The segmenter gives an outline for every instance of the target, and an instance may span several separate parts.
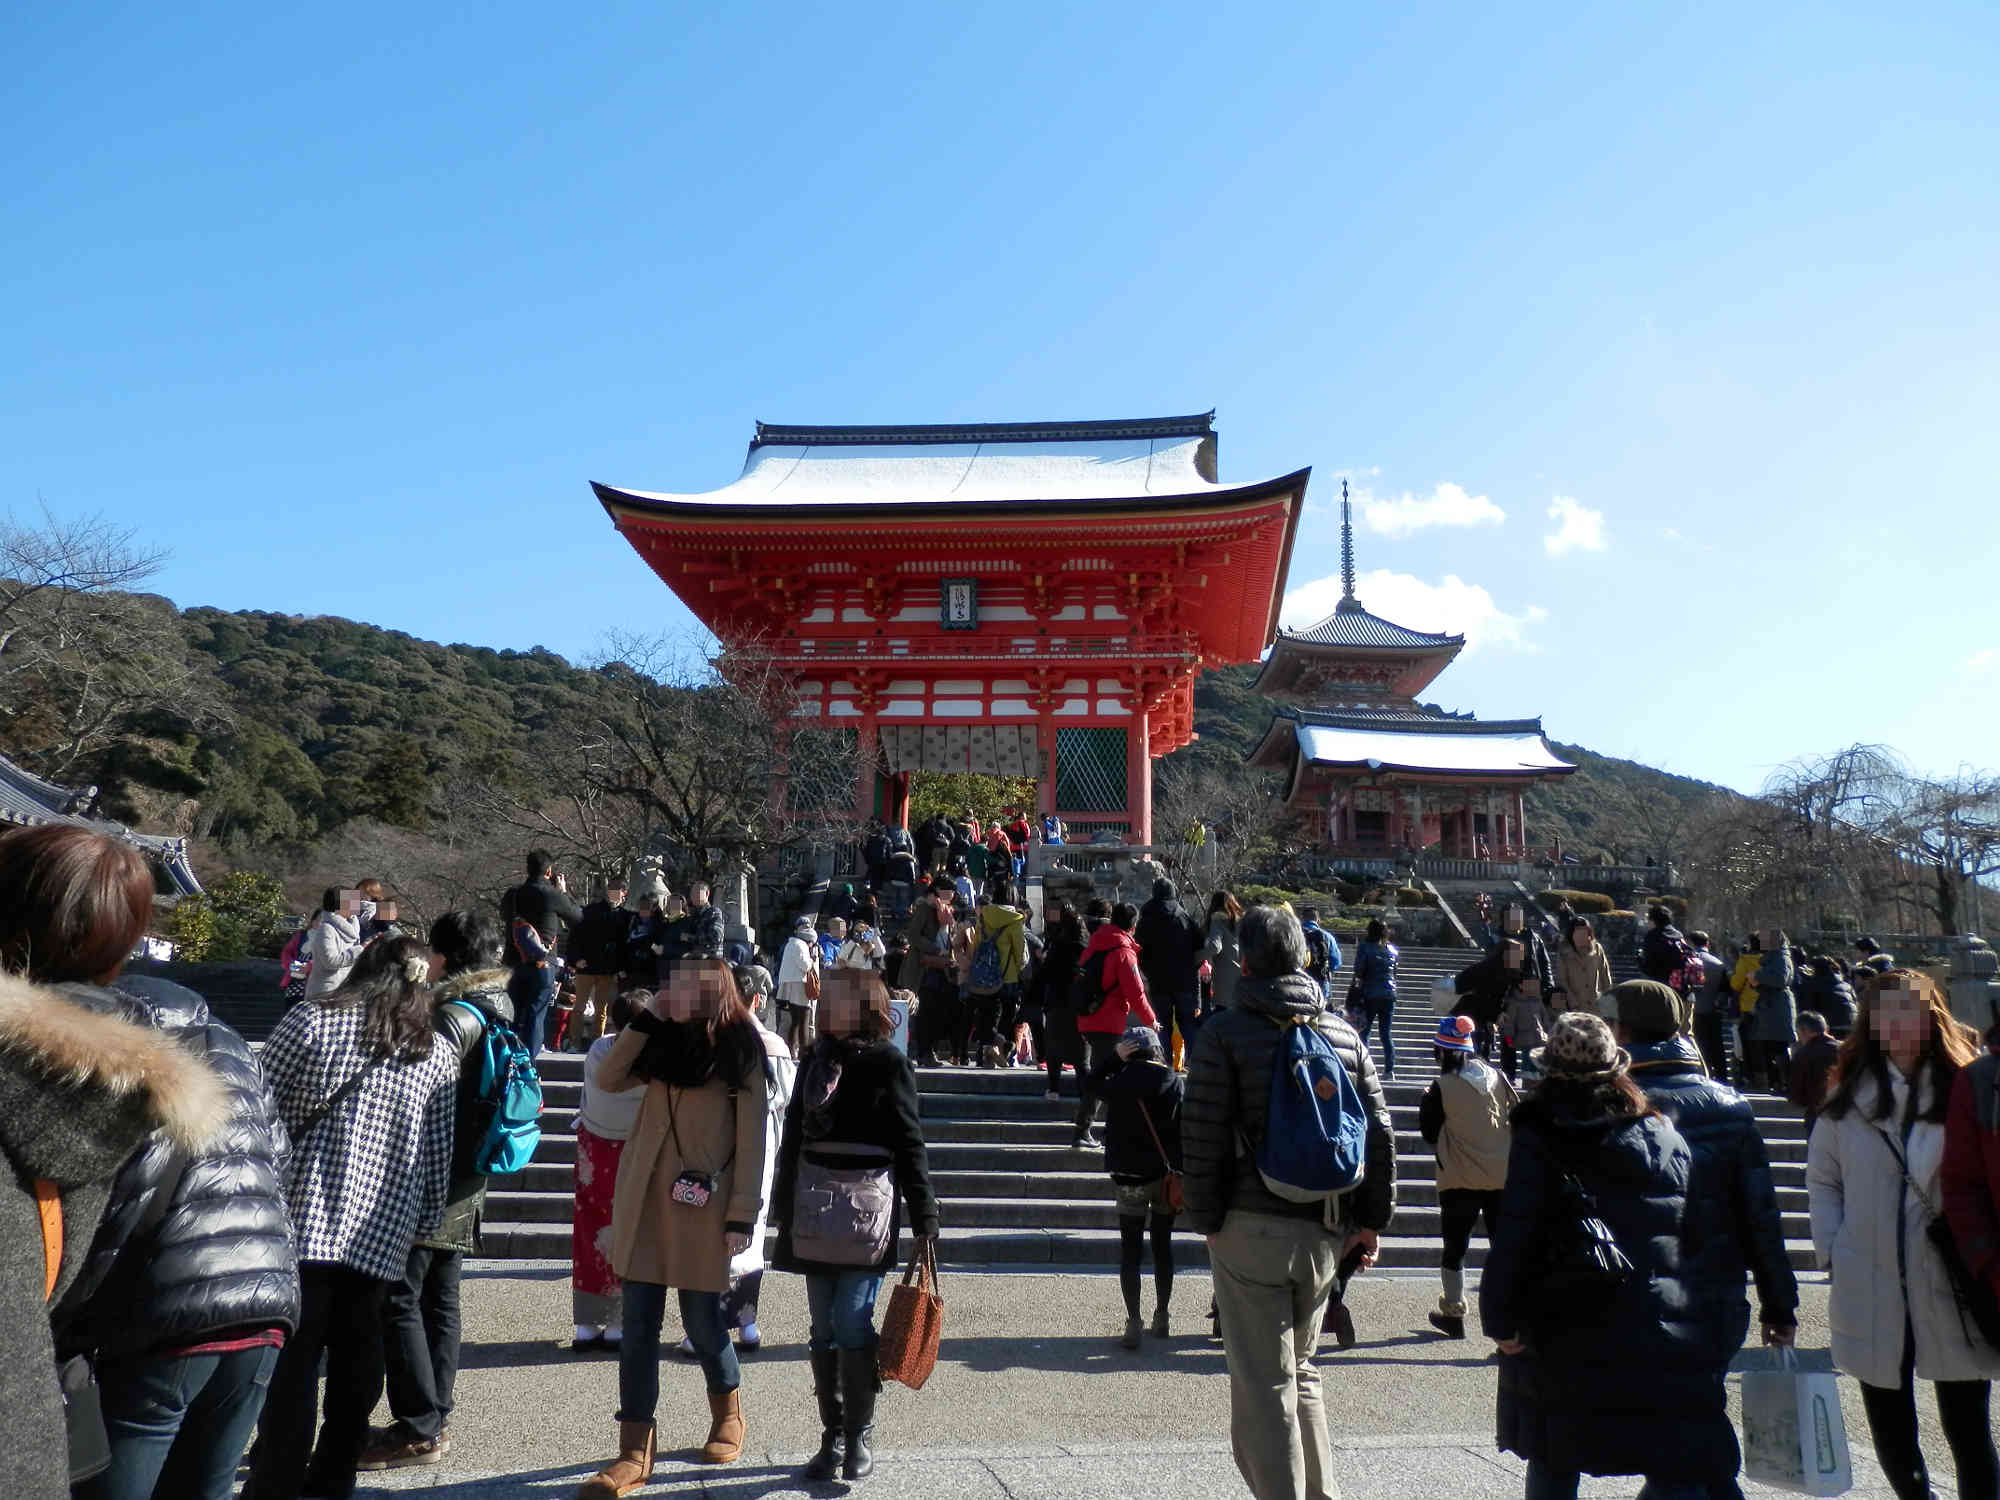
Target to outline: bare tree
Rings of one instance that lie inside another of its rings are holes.
[[[43,507],[38,518],[0,520],[0,729],[10,747],[37,770],[57,780],[70,778],[113,745],[138,733],[148,718],[166,717],[181,725],[212,723],[224,717],[209,674],[193,665],[172,604],[130,590],[157,572],[166,554],[138,546],[134,532],[95,515],[66,520]]]
[[[1153,784],[1153,837],[1200,895],[1232,887],[1278,849],[1276,830],[1280,809],[1275,799],[1276,777],[1191,756],[1168,756],[1157,764]]]
[[[1969,897],[1976,900],[1980,883],[2000,872],[2000,774],[1961,766],[1955,774],[1944,778],[1905,777],[1893,789],[1879,822],[1880,833],[1927,873],[1927,902],[1942,934],[1951,935],[1964,930]]]

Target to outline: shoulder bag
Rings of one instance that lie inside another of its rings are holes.
[[[359,1087],[369,1073],[387,1059],[379,1055],[367,1062],[344,1082],[336,1092],[307,1118],[293,1137],[294,1147],[301,1146],[306,1139],[341,1103]]]
[[[1138,1104],[1142,1118],[1165,1167],[1165,1195],[1169,1212],[1178,1216],[1185,1208],[1183,1173],[1175,1168],[1164,1149],[1162,1141],[1148,1106],[1141,1099]]]
[[[1568,1166],[1557,1161],[1561,1173],[1556,1205],[1548,1217],[1549,1233],[1536,1284],[1540,1304],[1550,1315],[1572,1321],[1589,1309],[1605,1307],[1630,1278],[1634,1269],[1609,1224],[1601,1217],[1595,1197]]]
[[[1916,1195],[1927,1217],[1925,1233],[1943,1264],[1968,1338],[2000,1349],[2000,1303],[1990,1285],[1970,1269],[1956,1243],[1948,1220],[1910,1173],[1905,1155],[1889,1132],[1876,1125],[1876,1129],[1896,1160],[1904,1181]]]
[[[823,1141],[801,1146],[792,1195],[790,1228],[792,1253],[801,1260],[838,1266],[871,1267],[891,1253],[896,1217],[892,1154],[885,1148],[856,1143]]]

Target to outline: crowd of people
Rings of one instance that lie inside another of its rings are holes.
[[[65,1388],[95,1384],[105,1462],[77,1481],[83,1496],[228,1496],[247,1445],[253,1500],[350,1493],[358,1472],[439,1463],[450,1453],[463,1270],[507,1136],[495,1068],[557,1042],[585,1051],[574,1176],[573,1347],[616,1354],[615,1453],[578,1495],[613,1500],[650,1482],[664,1425],[660,1367],[669,1293],[706,1402],[686,1423],[703,1463],[734,1462],[749,1430],[740,1352],[762,1344],[757,1303],[767,1269],[803,1277],[819,1444],[809,1480],[866,1478],[881,1382],[875,1305],[905,1229],[923,1254],[938,1226],[914,1065],[1045,1066],[1050,1096],[1076,1071],[1075,1150],[1101,1154],[1117,1208],[1125,1346],[1171,1336],[1177,1229],[1205,1236],[1237,1466],[1258,1500],[1334,1494],[1317,1346],[1327,1327],[1354,1341],[1343,1288],[1374,1261],[1396,1210],[1396,1139],[1387,1102],[1400,950],[1377,921],[1347,958],[1318,913],[1215,896],[1192,910],[1164,879],[1145,903],[1052,904],[1038,928],[997,849],[969,892],[934,827],[901,921],[884,923],[872,880],[793,927],[774,963],[728,933],[706,890],[609,884],[584,906],[541,850],[498,909],[448,912],[415,935],[379,886],[330,891],[282,971],[296,998],[259,1057],[188,990],[120,972],[151,917],[152,878],[131,848],[77,827],[0,834],[1,1147],[14,1165],[6,1296],[21,1354],[0,1375],[25,1434],[0,1461],[9,1495],[65,1494],[77,1448],[63,1441]],[[1898,1496],[1931,1493],[1915,1415],[1916,1381],[1932,1381],[1963,1497],[1997,1493],[1988,1383],[2000,1361],[1967,1297],[2000,1289],[2000,1071],[1928,977],[1869,951],[1846,977],[1848,1008],[1804,988],[1819,961],[1767,932],[1733,964],[1654,911],[1637,978],[1613,984],[1600,939],[1569,913],[1548,933],[1513,909],[1439,1020],[1417,1127],[1435,1152],[1444,1252],[1434,1331],[1468,1337],[1467,1248],[1482,1223],[1490,1246],[1476,1292],[1480,1326],[1496,1347],[1498,1441],[1527,1461],[1530,1498],[1575,1496],[1582,1474],[1642,1474],[1652,1500],[1739,1493],[1723,1377],[1755,1320],[1767,1345],[1793,1343],[1800,1304],[1770,1167],[1750,1102],[1728,1084],[1703,1017],[1748,1017],[1761,1073],[1811,1085],[1811,1238],[1832,1279],[1833,1360],[1860,1383],[1876,1455]]]

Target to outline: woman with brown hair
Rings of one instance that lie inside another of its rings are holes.
[[[728,1286],[730,1258],[747,1248],[761,1208],[767,1095],[763,1045],[723,958],[684,958],[621,1034],[596,1071],[596,1087],[610,1094],[644,1088],[646,1093],[619,1161],[613,1202],[611,1267],[623,1281],[619,1387],[619,1456],[579,1489],[578,1500],[613,1500],[649,1483],[655,1455],[661,1331],[669,1287],[678,1290],[679,1316],[704,1370],[711,1420],[701,1461],[726,1464],[739,1458],[746,1433],[740,1400],[740,1367],[723,1320],[722,1295]]]
[[[2000,1483],[1989,1418],[1990,1378],[2000,1371],[2000,1352],[1984,1342],[1958,1305],[1947,1267],[1927,1229],[1942,1211],[1940,1182],[1950,1101],[1957,1075],[1980,1055],[1977,1034],[1954,1020],[1941,987],[1923,973],[1895,968],[1863,988],[1855,1027],[1846,1039],[1809,1145],[1807,1174],[1813,1238],[1819,1265],[1833,1272],[1829,1320],[1835,1366],[1861,1382],[1864,1405],[1879,1462],[1898,1497],[1931,1494],[1927,1467],[1919,1444],[1914,1386],[1917,1377],[1934,1382],[1941,1423],[1956,1466],[1959,1496],[1992,1499]]]
[[[904,1206],[917,1239],[936,1238],[938,1218],[921,1128],[915,1072],[910,1060],[887,1039],[891,1028],[889,997],[878,975],[836,970],[818,1005],[822,1032],[804,1057],[786,1116],[772,1196],[779,1236],[773,1265],[806,1276],[810,1324],[809,1354],[822,1426],[821,1448],[804,1471],[809,1482],[863,1478],[873,1471],[870,1443],[879,1382],[873,1314],[884,1274],[896,1265],[898,1229]]]
[[[1203,950],[1211,965],[1212,991],[1209,1009],[1227,1009],[1234,1005],[1237,983],[1241,976],[1241,956],[1237,938],[1237,927],[1244,910],[1237,898],[1228,890],[1217,890],[1211,898],[1206,919],[1206,942]]]
[[[1560,1011],[1580,1011],[1598,1015],[1600,997],[1612,989],[1615,983],[1607,953],[1587,917],[1577,916],[1558,946],[1555,1007]]]

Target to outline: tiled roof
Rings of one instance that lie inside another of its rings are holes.
[[[1013,442],[1075,442],[1209,436],[1213,431],[1213,410],[1204,414],[1120,420],[878,426],[817,426],[758,423],[751,447],[766,445],[791,446],[978,444]]]
[[[1310,644],[1344,647],[1430,649],[1464,645],[1464,636],[1445,633],[1429,633],[1410,630],[1373,614],[1352,600],[1344,600],[1333,613],[1316,624],[1301,630],[1279,632],[1281,639]]]
[[[1277,715],[1296,720],[1301,726],[1364,730],[1390,727],[1401,733],[1486,736],[1543,733],[1540,717],[1510,720],[1481,720],[1469,714],[1447,714],[1441,710],[1421,706],[1413,709],[1341,710],[1281,709]]]
[[[188,864],[185,839],[138,833],[112,821],[62,811],[74,794],[72,789],[41,779],[4,756],[0,756],[0,824],[23,826],[66,824],[88,828],[126,840],[159,862],[179,890],[189,894],[201,891],[199,883]]]

